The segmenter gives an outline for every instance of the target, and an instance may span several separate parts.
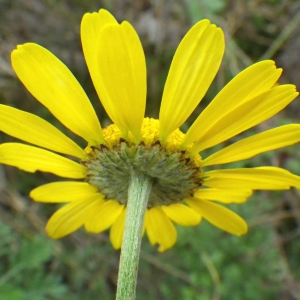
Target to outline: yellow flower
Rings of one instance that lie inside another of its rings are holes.
[[[36,44],[30,43],[19,46],[12,53],[12,65],[17,75],[32,95],[46,107],[61,123],[88,143],[84,150],[46,121],[36,116],[1,104],[0,130],[36,146],[18,143],[5,143],[0,146],[0,162],[17,167],[28,172],[44,171],[75,180],[50,183],[36,188],[29,194],[35,201],[50,203],[67,203],[50,217],[46,229],[50,237],[59,238],[71,233],[82,226],[89,232],[98,233],[110,228],[110,239],[115,249],[120,248],[125,218],[129,178],[132,170],[146,174],[154,180],[145,218],[144,228],[151,244],[158,244],[161,252],[175,245],[177,234],[173,222],[185,226],[195,226],[201,221],[202,217],[217,227],[237,236],[247,233],[247,225],[243,219],[222,204],[243,203],[256,189],[280,190],[292,187],[300,188],[300,178],[278,167],[268,167],[210,170],[206,167],[247,159],[261,153],[296,143],[300,140],[300,125],[292,124],[272,129],[237,142],[202,160],[199,152],[223,142],[275,115],[293,100],[298,95],[293,85],[276,85],[282,69],[276,69],[273,61],[262,61],[247,68],[226,85],[200,115],[185,134],[178,129],[187,119],[202,99],[219,69],[225,46],[222,30],[204,19],[193,26],[181,42],[174,56],[165,87],[158,120],[144,118],[146,99],[146,68],[143,50],[136,32],[128,22],[118,24],[112,15],[101,9],[99,13],[85,14],[81,24],[81,36],[84,55],[96,90],[107,113],[114,124],[102,129],[90,102],[84,91],[66,66],[47,50]]]

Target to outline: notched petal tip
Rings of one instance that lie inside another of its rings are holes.
[[[25,51],[25,45],[27,44],[20,44],[19,46],[18,44],[14,50],[12,50],[11,55],[11,59],[12,67],[15,71],[14,64],[15,66],[15,62],[22,53],[23,52]]]
[[[104,15],[114,19],[116,18],[107,10],[102,8],[100,9],[99,9],[98,13],[101,17],[101,15],[105,16]]]
[[[117,23],[116,19],[114,17],[109,11],[104,9],[101,9],[97,12],[88,12],[83,15],[82,19],[82,23],[81,25],[85,23],[86,22],[90,22],[94,23],[95,26],[97,24],[95,23],[115,22]]]

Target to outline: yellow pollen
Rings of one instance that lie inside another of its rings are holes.
[[[142,125],[141,132],[141,140],[146,146],[150,146],[158,142],[159,142],[159,135],[160,125],[158,120],[151,118],[144,118]],[[173,152],[182,150],[180,147],[185,136],[179,129],[174,130],[166,140],[163,146],[168,153],[173,153]],[[103,129],[103,135],[107,145],[110,149],[117,145],[122,137],[121,132],[115,124],[113,124]],[[201,159],[200,154],[193,157],[194,164],[200,167]],[[134,144],[135,139],[131,133],[129,135],[128,142]],[[188,145],[184,150],[189,152],[193,145]]]

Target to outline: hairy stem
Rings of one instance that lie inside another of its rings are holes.
[[[151,178],[142,174],[132,171],[128,192],[128,199],[125,226],[122,244],[119,268],[116,300],[131,300],[135,299],[138,268],[139,259],[144,219],[152,184]]]

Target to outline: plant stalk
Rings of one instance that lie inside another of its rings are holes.
[[[139,259],[145,214],[152,184],[151,178],[140,173],[134,171],[132,172],[128,192],[128,198],[126,216],[124,232],[123,236],[118,276],[116,300],[131,300],[135,299],[138,268]]]

